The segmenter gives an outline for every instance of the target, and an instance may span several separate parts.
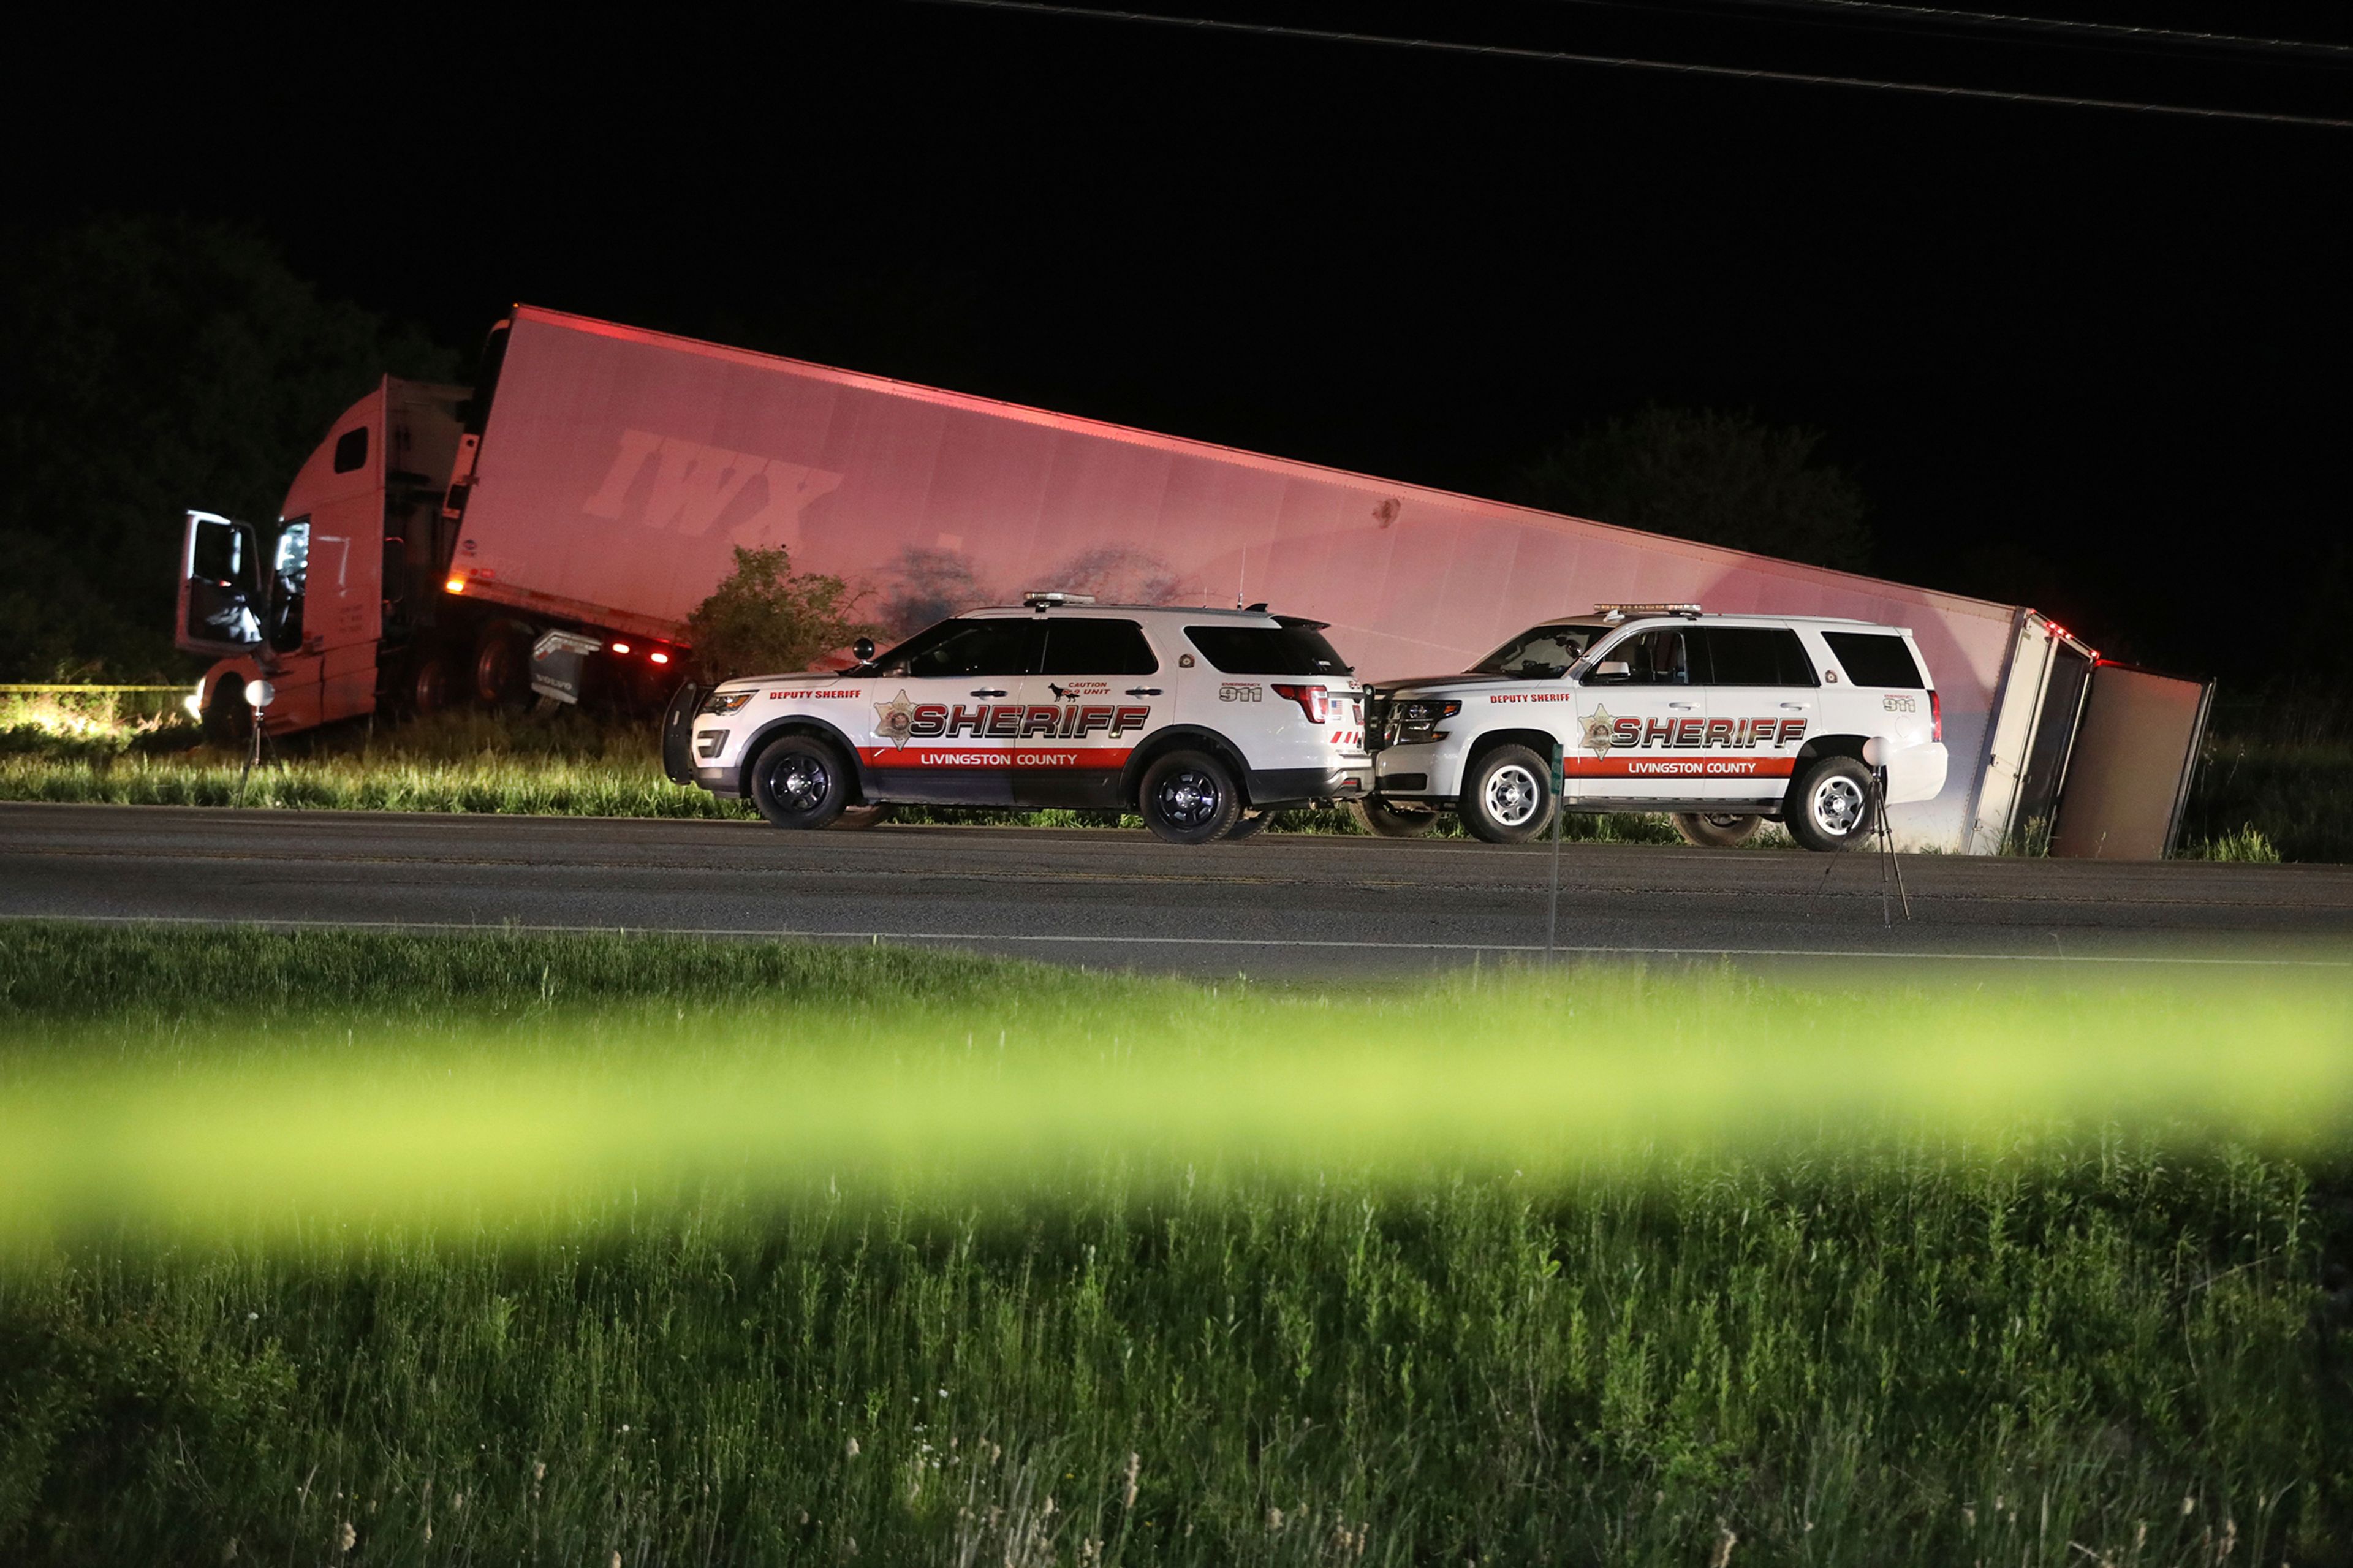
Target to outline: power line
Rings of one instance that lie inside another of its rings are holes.
[[[1227,20],[1058,5],[1037,0],[923,0],[927,3],[1075,19],[1127,23],[1283,38],[1370,45],[1507,59],[1597,66],[1799,85],[1829,86],[1939,97],[2118,110],[2189,118],[2353,130],[2353,120],[2177,105],[1693,63]]]
[[[1729,0],[1733,4],[1783,9],[1829,11],[1921,19],[1949,26],[2040,32],[2063,37],[2245,50],[2304,56],[2353,64],[2353,46],[2297,39],[2272,38],[1996,13],[1982,13],[1885,0]]]

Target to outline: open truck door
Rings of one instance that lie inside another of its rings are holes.
[[[253,653],[262,645],[264,603],[258,534],[252,527],[216,514],[191,510],[185,514],[181,581],[175,643],[183,650],[223,656]]]

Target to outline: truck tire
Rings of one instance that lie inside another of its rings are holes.
[[[1799,775],[1785,800],[1782,817],[1793,838],[1806,849],[1820,852],[1840,852],[1852,847],[1870,833],[1874,822],[1870,775],[1862,763],[1853,758],[1833,755],[1820,757]]]
[[[1689,844],[1701,847],[1732,847],[1746,844],[1761,829],[1763,819],[1760,816],[1678,813],[1671,817],[1680,836]]]
[[[1174,751],[1156,760],[1145,770],[1139,790],[1138,809],[1146,826],[1155,836],[1168,843],[1193,845],[1209,843],[1229,834],[1241,810],[1240,794],[1229,769],[1215,756],[1198,751]]]
[[[770,742],[760,753],[751,771],[751,796],[755,806],[771,825],[792,829],[826,828],[843,814],[849,794],[849,764],[833,745],[809,735],[787,734]]]
[[[1440,816],[1435,809],[1401,806],[1375,797],[1349,802],[1349,810],[1360,826],[1372,836],[1388,838],[1409,838],[1427,836],[1435,829]]]
[[[456,683],[448,661],[439,653],[422,655],[412,668],[406,686],[406,707],[409,712],[419,717],[441,711],[449,706],[455,694]]]
[[[523,631],[510,625],[500,625],[485,628],[476,647],[473,667],[473,695],[483,707],[503,711],[518,711],[531,696],[530,647]]]
[[[215,681],[201,709],[201,729],[206,742],[224,747],[246,745],[251,734],[252,712],[244,694],[243,684],[231,674]]]
[[[886,803],[847,806],[829,826],[834,831],[861,831],[871,828],[890,819],[893,814],[894,805]]]
[[[1527,842],[1542,834],[1549,825],[1556,805],[1551,785],[1551,763],[1526,746],[1504,743],[1482,754],[1472,765],[1461,800],[1460,812],[1464,826],[1473,835],[1490,843],[1509,844]]]

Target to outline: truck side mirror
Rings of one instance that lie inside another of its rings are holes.
[[[876,646],[871,637],[861,636],[851,645],[851,653],[860,665],[871,664],[876,654]]]

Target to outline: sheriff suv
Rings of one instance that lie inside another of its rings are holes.
[[[961,613],[880,654],[862,639],[849,671],[727,680],[707,693],[683,692],[665,723],[665,762],[672,778],[725,796],[747,796],[776,826],[867,826],[897,805],[1134,809],[1161,839],[1190,845],[1254,834],[1274,808],[1362,799],[1372,784],[1360,689],[1317,622],[1248,610],[1100,605],[1080,594],[1030,594],[1022,605]]]
[[[1746,841],[1767,820],[1781,820],[1799,845],[1820,852],[1845,848],[1873,828],[1878,805],[1929,800],[1942,790],[1947,772],[1939,700],[1909,630],[1849,620],[1749,615],[1703,615],[1697,605],[1609,605],[1528,628],[1460,676],[1376,684],[1371,703],[1377,795],[1359,808],[1367,826],[1388,837],[1427,832],[1442,810],[1455,810],[1469,831],[1491,842],[1525,842],[1546,829],[1555,810],[1669,812],[1688,841],[1725,847]]]

